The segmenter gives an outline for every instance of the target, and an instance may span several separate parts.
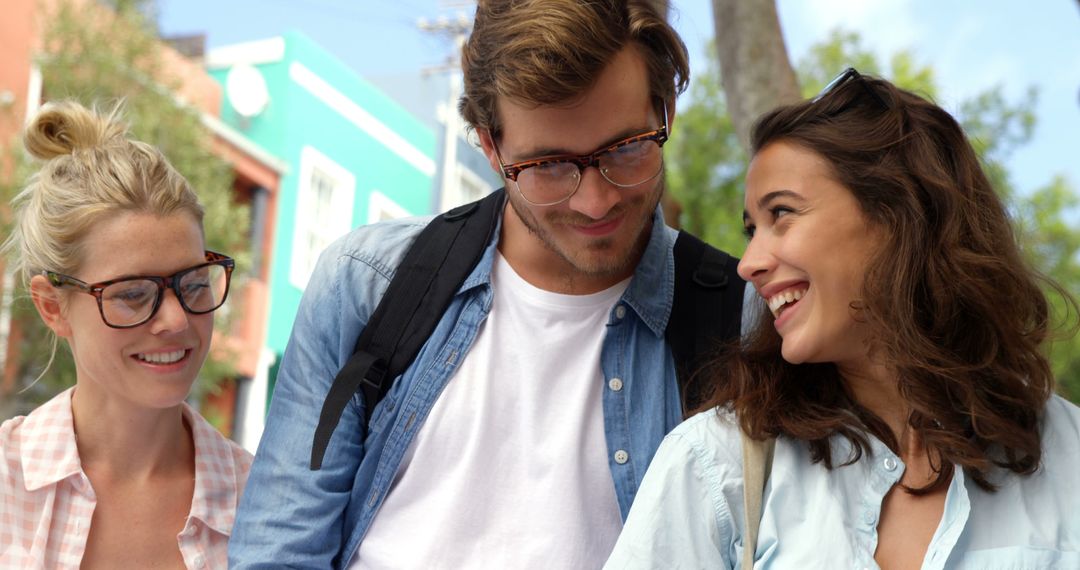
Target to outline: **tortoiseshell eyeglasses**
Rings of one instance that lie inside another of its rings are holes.
[[[198,315],[211,312],[221,307],[228,295],[231,274],[236,264],[232,258],[216,252],[205,251],[206,262],[177,272],[170,276],[133,276],[89,284],[70,276],[46,270],[42,272],[52,286],[59,288],[70,288],[95,297],[104,323],[113,328],[132,328],[144,324],[156,314],[162,303],[165,290],[171,289],[184,309],[189,313]]]
[[[668,138],[668,117],[666,104],[661,104],[663,124],[659,128],[635,135],[604,146],[590,153],[582,155],[552,155],[504,165],[497,144],[495,152],[504,176],[515,183],[519,193],[526,202],[538,206],[549,206],[558,204],[567,200],[576,193],[586,168],[595,166],[606,181],[620,188],[631,188],[655,179],[663,170],[663,157],[661,148]]]

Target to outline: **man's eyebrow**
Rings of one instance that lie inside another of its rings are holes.
[[[564,148],[550,147],[539,147],[520,154],[529,158],[516,159],[512,162],[522,162],[550,157],[567,156],[581,156]],[[654,128],[630,128],[623,130],[595,149],[594,150],[601,150],[621,141],[632,137],[659,129],[659,126]]]

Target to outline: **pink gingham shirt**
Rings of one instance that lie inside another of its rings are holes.
[[[78,569],[82,558],[96,501],[90,481],[82,470],[74,433],[71,406],[72,389],[68,389],[28,415],[11,419],[0,425],[0,569]],[[227,543],[242,490],[247,478],[252,458],[250,454],[224,437],[194,410],[184,404],[183,412],[192,429],[195,449],[195,489],[189,515],[177,541],[186,566],[191,569],[227,568]]]

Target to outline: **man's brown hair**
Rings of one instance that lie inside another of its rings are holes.
[[[688,52],[678,35],[646,0],[479,0],[473,30],[462,52],[464,90],[459,111],[473,129],[488,129],[496,137],[501,129],[496,107],[498,98],[503,97],[518,103],[537,105],[555,105],[573,102],[590,88],[613,57],[626,46],[633,45],[639,49],[647,64],[651,96],[669,105],[685,89],[689,79]]]
[[[1055,384],[1042,345],[1050,333],[1049,305],[1041,285],[1057,289],[1074,317],[1077,306],[1068,293],[1033,270],[1022,256],[1005,207],[981,167],[977,155],[956,120],[937,105],[880,79],[857,77],[819,99],[772,110],[760,119],[751,135],[754,154],[777,140],[797,145],[823,156],[836,180],[852,192],[868,222],[882,230],[883,241],[867,267],[859,298],[850,310],[869,329],[871,356],[894,374],[902,400],[911,410],[908,422],[928,450],[938,477],[924,488],[908,490],[919,494],[948,484],[956,464],[983,489],[993,490],[995,466],[1023,475],[1036,471],[1041,457],[1039,418]],[[758,326],[728,360],[718,360],[710,378],[714,393],[707,407],[725,406],[737,412],[743,431],[756,437],[783,435],[807,442],[812,459],[828,466],[855,461],[870,449],[866,434],[872,434],[898,453],[898,441],[884,421],[855,401],[833,363],[789,364],[781,358],[781,342],[769,313],[764,310]],[[829,439],[836,434],[852,442],[852,457],[834,458]]]

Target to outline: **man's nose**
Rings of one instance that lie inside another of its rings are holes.
[[[622,190],[610,183],[601,173],[598,165],[585,168],[581,174],[582,178],[578,189],[569,201],[570,208],[595,220],[603,219],[622,198]]]

